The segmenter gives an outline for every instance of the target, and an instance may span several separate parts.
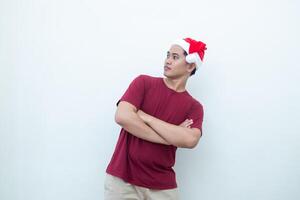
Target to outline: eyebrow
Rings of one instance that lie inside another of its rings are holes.
[[[178,53],[172,53],[172,55],[175,55],[180,56]],[[167,50],[167,54],[170,54],[169,50],[168,52]]]

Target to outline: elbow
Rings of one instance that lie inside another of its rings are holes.
[[[198,132],[194,134],[191,134],[189,138],[187,138],[187,141],[186,139],[184,146],[186,147],[184,148],[192,149],[196,147],[199,141],[201,136],[201,131],[199,134]]]
[[[175,142],[174,141],[174,146],[178,147],[179,148],[184,148],[191,149],[195,148],[198,142],[199,141],[195,141],[197,140],[192,138],[188,138],[186,139],[181,141]]]
[[[122,127],[128,123],[130,123],[132,116],[133,116],[132,113],[135,113],[135,109],[134,106],[130,105],[129,103],[125,102],[121,101],[123,102],[120,102],[117,109],[115,113],[115,122],[121,126],[123,126]]]
[[[115,122],[120,125],[121,123],[121,118],[119,116],[115,115]]]
[[[130,111],[126,112],[128,111],[123,112],[125,111],[120,112],[122,111],[117,111],[115,115],[115,122],[121,126],[123,127],[128,125],[131,124],[132,124],[133,120],[133,115],[132,117],[133,110],[132,112]]]
[[[187,144],[187,148],[192,149],[196,147],[198,143],[199,140],[193,140],[191,141]]]
[[[118,112],[116,112],[115,117],[115,122],[121,126],[123,126],[125,124],[126,118]]]

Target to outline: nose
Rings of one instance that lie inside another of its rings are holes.
[[[166,64],[170,65],[172,62],[171,58],[169,57],[170,58],[166,58],[165,63],[166,61]]]

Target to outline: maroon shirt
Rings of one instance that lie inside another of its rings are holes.
[[[166,145],[149,142],[134,136],[122,128],[119,137],[113,156],[107,168],[106,172],[114,176],[121,178],[125,181],[132,184],[152,189],[172,189],[177,187],[175,173],[173,169],[175,162],[175,155],[177,147],[170,145]],[[121,101],[129,102],[137,108],[155,117],[164,121],[175,125],[179,125],[186,119],[193,119],[192,128],[199,128],[202,133],[203,108],[201,104],[190,95],[187,91],[181,92],[177,92],[167,87],[162,78],[141,75],[134,79],[122,97],[117,104]]]

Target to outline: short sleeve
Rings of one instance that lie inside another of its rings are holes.
[[[187,119],[192,119],[193,121],[193,125],[192,123],[191,128],[199,128],[201,131],[202,134],[202,126],[203,118],[204,114],[203,107],[199,102],[195,102],[191,108],[188,114]]]
[[[118,106],[119,102],[124,101],[125,101],[132,104],[133,105],[139,110],[142,104],[144,96],[145,90],[145,85],[144,76],[142,75],[140,75],[137,77],[132,81],[127,89],[123,95],[118,101],[116,105]]]

